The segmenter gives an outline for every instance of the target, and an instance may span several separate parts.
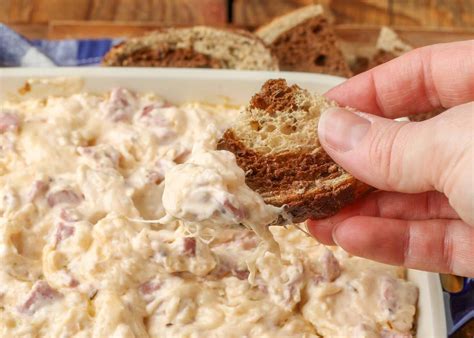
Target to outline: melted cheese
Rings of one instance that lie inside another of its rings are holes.
[[[76,94],[65,97],[50,97],[46,100],[29,99],[18,102],[3,102],[0,114],[0,296],[0,336],[51,337],[243,337],[383,336],[407,334],[413,325],[417,288],[405,279],[403,269],[352,257],[339,248],[326,248],[292,227],[266,227],[281,211],[263,203],[262,199],[245,185],[245,176],[230,153],[215,150],[215,142],[237,113],[232,108],[195,103],[173,106],[153,94],[139,95],[124,89],[115,89],[106,95]],[[279,249],[268,251],[269,240]]]

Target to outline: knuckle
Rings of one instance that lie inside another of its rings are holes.
[[[400,175],[402,168],[402,159],[403,153],[401,150],[403,143],[403,126],[406,124],[392,123],[387,126],[387,127],[377,131],[373,136],[369,146],[368,153],[370,164],[374,171],[374,174],[381,178],[388,190],[395,190],[399,185]]]
[[[445,195],[436,191],[431,191],[426,193],[425,194],[424,209],[424,213],[430,218],[449,218],[453,216],[451,208],[450,208]]]
[[[412,237],[413,237],[411,232],[412,228],[408,226],[406,228],[403,240],[403,254],[402,265],[404,266],[408,266],[410,265],[411,257],[412,241]]]
[[[447,273],[448,272],[452,272],[453,270],[453,262],[454,264],[453,257],[453,244],[452,237],[450,233],[450,227],[446,226],[443,240],[442,245],[442,262],[443,266]]]

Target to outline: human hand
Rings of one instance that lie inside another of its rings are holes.
[[[353,113],[339,107],[323,112],[318,129],[320,142],[329,155],[355,177],[383,191],[374,192],[328,219],[308,221],[308,230],[321,242],[327,245],[337,244],[350,253],[389,264],[402,265],[412,268],[474,277],[474,45],[473,41],[434,45],[415,50],[349,80],[325,94],[343,106],[351,106],[365,113]],[[447,109],[444,113],[423,122],[398,122],[390,119],[433,110],[442,107]]]

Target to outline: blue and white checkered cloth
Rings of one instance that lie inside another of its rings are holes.
[[[104,54],[114,45],[120,42],[122,39],[56,40],[57,41],[41,40],[36,40],[30,41],[10,29],[5,25],[0,23],[0,67],[31,67],[78,66],[93,66],[99,64]]]

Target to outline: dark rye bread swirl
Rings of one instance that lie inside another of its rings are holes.
[[[233,29],[221,29],[203,26],[182,28],[170,28],[157,30],[140,37],[129,39],[114,47],[103,57],[103,66],[165,67],[212,68],[220,68],[254,70],[278,70],[278,63],[268,47],[256,36],[246,31]]]
[[[341,51],[337,45],[336,36],[332,26],[324,15],[321,5],[310,5],[289,13],[274,20],[268,24],[258,29],[255,33],[263,39],[266,44],[270,46],[273,52],[277,56],[279,63],[280,70],[311,72],[335,75],[346,77],[350,77],[352,74],[348,65]]]
[[[247,185],[262,196],[266,203],[280,207],[284,206],[294,222],[301,222],[309,218],[318,219],[333,215],[371,188],[357,180],[338,165],[327,155],[318,141],[317,126],[320,114],[325,109],[336,104],[327,101],[324,97],[313,95],[296,85],[288,86],[284,79],[268,80],[262,87],[260,92],[254,95],[246,109],[242,112],[233,128],[227,130],[218,143],[218,149],[227,150],[235,154],[238,165],[245,171]]]

